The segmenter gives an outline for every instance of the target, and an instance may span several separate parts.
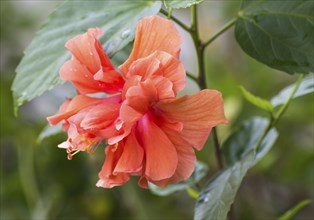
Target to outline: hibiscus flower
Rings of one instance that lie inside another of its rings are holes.
[[[183,66],[179,59],[181,37],[171,21],[157,16],[143,18],[138,24],[133,49],[127,61],[119,67],[126,80],[122,93],[122,101],[117,128],[119,133],[106,141],[109,145],[106,149],[106,160],[99,175],[100,179],[96,186],[109,188],[115,186],[121,185],[128,181],[130,175],[140,176],[139,185],[145,188],[148,186],[147,181],[151,182],[164,188],[169,183],[177,182],[187,179],[193,172],[196,160],[193,148],[200,150],[204,145],[212,128],[227,121],[224,116],[223,101],[220,92],[213,90],[204,90],[194,95],[176,98],[177,93],[185,87],[186,74]]]
[[[140,176],[139,185],[147,189],[148,181],[162,187],[187,179],[193,172],[196,159],[194,149],[201,150],[205,143],[212,128],[227,121],[224,115],[222,95],[216,90],[203,90],[193,95],[187,95],[177,98],[177,93],[184,89],[186,77],[185,69],[179,58],[181,38],[173,23],[167,19],[156,16],[144,17],[138,24],[133,49],[129,57],[119,68],[121,75],[115,70],[108,57],[101,48],[101,44],[96,37],[102,32],[98,29],[89,29],[87,33],[77,36],[66,43],[66,47],[72,52],[73,56],[71,60],[64,64],[60,71],[61,78],[72,82],[80,94],[62,104],[59,114],[48,118],[49,122],[53,125],[63,121],[63,128],[68,131],[68,140],[58,146],[67,149],[70,158],[79,151],[93,152],[96,146],[105,139],[108,145],[105,150],[106,158],[100,173],[97,186],[108,188],[121,185],[127,182],[131,176]],[[112,95],[106,98],[92,98],[85,94],[104,92]]]

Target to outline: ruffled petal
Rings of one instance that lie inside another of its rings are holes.
[[[143,114],[147,112],[152,102],[157,101],[157,91],[155,87],[155,86],[151,80],[143,82],[141,82],[138,86],[134,86],[129,88],[126,94],[126,98],[127,104],[135,110]]]
[[[65,46],[73,55],[80,63],[85,65],[92,74],[96,73],[101,65],[100,57],[98,52],[103,53],[105,52],[97,51],[96,46],[96,42],[98,41],[97,37],[103,35],[103,32],[98,28],[91,28],[85,33],[77,36],[69,40],[65,45]]]
[[[109,58],[105,53],[97,36],[102,35],[102,31],[98,28],[93,28],[88,30],[88,32],[77,36],[69,40],[64,46],[73,54],[73,58],[62,66],[60,71],[60,75],[63,80],[71,81],[80,93],[84,94],[100,92],[104,92],[110,94],[121,92],[124,84],[124,80],[120,74],[115,70]]]
[[[141,143],[144,147],[146,164],[145,165],[145,177],[150,181],[158,181],[169,178],[173,175],[176,169],[178,162],[177,153],[173,145],[166,135],[152,120],[149,114],[146,114],[138,123],[138,137],[141,137]]]
[[[66,106],[63,107],[59,113],[53,116],[47,117],[47,119],[50,124],[51,125],[55,125],[59,123],[61,121],[70,117],[75,114],[82,109],[87,108],[85,107],[91,106],[102,101],[99,99],[93,98],[86,96],[82,95],[78,95],[73,98],[73,99],[69,101],[68,99],[66,102]]]
[[[102,72],[101,65],[98,72],[94,75],[83,65],[78,61],[74,59],[64,63],[60,70],[60,76],[62,80],[69,81],[73,83],[76,88],[81,94],[85,94],[101,92],[105,92],[109,94],[117,93],[122,90],[124,84],[124,80],[121,75],[114,70],[110,70],[106,72]]]
[[[156,106],[157,109],[159,109],[160,113],[170,121],[175,122],[183,122],[183,130],[179,133],[182,138],[189,143],[199,150],[203,147],[205,143],[212,128],[218,125],[223,123],[227,123],[224,113],[223,101],[221,93],[217,91],[213,90],[209,90],[205,89],[193,95],[189,96],[187,95],[177,99],[173,99],[163,100],[159,102]]]
[[[179,33],[175,27],[172,21],[158,16],[151,16],[144,18],[138,22],[137,27],[135,38],[134,46],[129,58],[118,68],[125,74],[128,72],[130,65],[136,60],[147,56],[158,50],[159,51],[164,51],[178,58],[179,56],[180,46],[182,41]]]
[[[63,65],[60,70],[60,75],[61,79],[67,81],[71,81],[76,88],[79,92],[81,94],[95,93],[103,90],[103,88],[102,84],[94,80],[92,75],[87,68],[78,61],[76,60],[70,60],[63,64]]]
[[[193,149],[193,146],[181,137],[178,133],[178,131],[172,130],[174,129],[166,124],[162,127],[161,127],[175,147],[178,155],[178,165],[174,174],[169,180],[169,182],[174,183],[176,183],[189,178],[193,172],[195,167],[196,158],[195,153]]]
[[[128,79],[125,83],[122,91],[122,98],[124,101],[125,97],[125,96],[129,88],[131,88],[131,87],[139,85],[140,81],[141,83],[142,77],[138,75],[133,75],[135,76],[132,76],[129,78]]]
[[[157,51],[144,58],[142,58],[133,62],[129,69],[129,71],[126,75],[127,80],[135,81],[131,77],[140,76],[141,81],[146,81],[144,80],[150,79],[157,76],[161,76],[172,82],[173,86],[172,89],[175,94],[180,91],[185,87],[186,79],[186,75],[184,67],[182,63],[176,58],[170,54],[162,51]]]
[[[121,156],[122,152],[122,148],[120,146],[116,147],[112,146],[108,146],[105,151],[106,155],[106,158],[101,170],[99,174],[99,178],[100,178],[96,185],[97,187],[110,188],[114,187],[115,186],[119,186],[125,184],[130,178],[128,174],[122,173],[121,173],[114,175],[113,172],[118,161]]]
[[[71,100],[67,100],[65,106],[62,106],[61,111],[57,114],[53,116],[47,117],[48,122],[52,125],[56,125],[57,124],[61,121],[67,119],[83,109],[89,107],[94,106],[101,103],[117,103],[121,102],[121,97],[117,95],[118,96],[114,96],[106,98],[95,98],[82,95],[77,95]]]
[[[101,129],[105,128],[111,124],[115,121],[119,114],[119,110],[120,104],[118,103],[104,103],[97,105],[90,108],[89,111],[84,114],[84,117],[80,125],[83,129],[87,130],[88,129]]]
[[[174,98],[175,96],[175,94],[173,90],[173,83],[168,79],[162,76],[155,76],[154,78],[153,76],[151,80],[154,85],[155,89],[156,89],[157,93],[158,100],[170,98]]]
[[[140,78],[144,81],[145,80],[154,74],[159,70],[160,61],[153,56],[148,56],[144,58],[141,58],[133,62],[129,69],[128,73],[126,74],[125,74],[127,79],[133,76],[138,75],[142,77]]]
[[[113,173],[115,174],[122,173],[134,173],[139,172],[142,168],[143,159],[144,153],[143,149],[138,142],[134,132],[131,132],[129,136],[125,138],[125,142],[123,148],[123,152],[115,168]]]
[[[173,84],[173,91],[176,93],[184,89],[186,82],[186,74],[185,69],[182,63],[174,56],[170,54],[163,51],[156,51],[152,56],[156,58],[156,59],[160,61],[160,66],[158,74],[159,74],[164,77],[171,81]]]

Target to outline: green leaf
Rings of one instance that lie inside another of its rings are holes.
[[[29,101],[58,85],[63,83],[59,78],[58,71],[62,64],[71,57],[64,47],[65,42],[76,35],[85,32],[88,28],[95,27],[99,27],[104,31],[105,36],[101,38],[106,52],[110,57],[134,39],[136,24],[142,17],[157,14],[162,6],[160,1],[129,1],[117,1],[66,1],[57,8],[55,12],[51,14],[46,22],[42,27],[25,51],[25,55],[16,70],[17,74],[12,87],[16,110],[21,105],[25,102]]]
[[[275,129],[270,130],[262,142],[258,150],[256,148],[257,143],[263,132],[268,127],[269,120],[257,117],[245,122],[245,125],[241,126],[234,134],[230,136],[224,146],[224,148],[229,149],[224,151],[224,155],[228,158],[232,158],[232,161],[229,162],[230,166],[213,177],[209,182],[202,190],[200,195],[196,202],[194,218],[195,220],[208,219],[225,219],[234,200],[240,185],[248,170],[256,164],[260,159],[264,157],[273,145],[279,135]],[[235,155],[228,144],[235,143],[238,143],[232,147],[236,147],[241,153]]]
[[[159,187],[151,183],[149,183],[149,188],[153,194],[155,194],[161,196],[166,196],[175,192],[184,190],[195,185],[197,183],[206,175],[208,171],[208,167],[203,163],[199,161],[197,161],[195,167],[195,169],[193,173],[190,178],[177,184],[170,184],[165,188]]]
[[[264,99],[261,98],[254,95],[248,91],[242,86],[240,86],[240,89],[243,95],[247,101],[256,106],[268,112],[272,112],[274,108],[273,106],[268,100]]]
[[[256,145],[264,131],[269,125],[269,120],[259,117],[254,117],[254,118],[243,122],[227,139],[222,145],[222,151],[227,164],[232,165],[238,161],[251,151],[255,149]],[[272,147],[267,144],[274,144],[271,142],[267,142],[267,137],[266,137],[260,149],[269,149],[267,148]],[[275,131],[273,128],[270,133],[274,133]]]
[[[45,138],[55,135],[62,132],[62,123],[58,123],[60,124],[54,126],[50,126],[49,124],[42,130],[37,139],[37,143],[41,143]]]
[[[274,0],[243,0],[239,14],[239,18],[236,23],[235,34],[237,41],[246,53],[255,59],[273,68],[284,71],[290,74],[297,73],[305,73],[314,72],[314,18],[313,14],[314,8],[314,1],[310,0],[280,1]]]
[[[303,79],[298,89],[294,95],[293,98],[296,98],[304,95],[309,94],[314,92],[314,76],[313,74]],[[272,98],[271,101],[272,105],[275,107],[280,105],[286,103],[290,95],[295,87],[295,84],[293,84],[289,86],[280,91],[279,94]]]
[[[292,218],[298,211],[307,205],[311,204],[312,202],[313,201],[309,199],[305,199],[307,200],[304,200],[300,202],[295,206],[291,209],[289,210],[280,217],[279,216],[278,220],[288,220]]]
[[[191,7],[193,5],[201,3],[201,2],[205,0],[164,0],[164,3],[167,8],[173,8],[177,9],[180,8],[184,8]]]

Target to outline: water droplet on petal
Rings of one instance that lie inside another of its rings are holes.
[[[118,130],[119,131],[122,127],[124,123],[125,122],[120,119],[117,119],[116,122],[115,126],[116,130]]]

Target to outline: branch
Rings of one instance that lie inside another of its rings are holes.
[[[163,14],[172,20],[176,23],[182,28],[188,32],[191,32],[190,28],[187,26],[182,22],[172,15],[165,10],[163,9],[161,9],[160,12],[161,13]]]
[[[237,18],[235,18],[231,20],[227,23],[218,31],[207,41],[204,44],[203,42],[203,47],[207,47],[210,44],[217,38],[226,31],[234,25],[237,20]]]

